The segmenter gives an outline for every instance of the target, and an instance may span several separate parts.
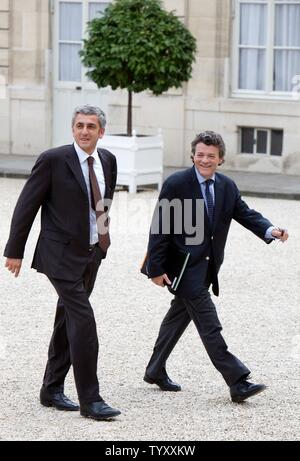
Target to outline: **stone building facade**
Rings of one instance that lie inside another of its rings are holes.
[[[152,134],[162,127],[165,147],[163,163],[167,166],[183,167],[190,164],[190,142],[198,131],[210,129],[220,132],[224,137],[227,147],[225,168],[276,173],[300,174],[300,1],[264,0],[253,2],[242,0],[164,0],[165,7],[176,12],[197,39],[198,48],[192,79],[179,90],[171,90],[158,98],[148,93],[134,95],[134,127],[138,133]],[[125,131],[127,95],[122,91],[112,92],[109,88],[98,89],[87,78],[77,56],[85,30],[87,21],[104,10],[108,3],[91,0],[0,0],[0,154],[15,155],[36,155],[48,147],[70,142],[70,120],[73,106],[86,102],[100,105],[108,114],[108,133],[119,133]]]

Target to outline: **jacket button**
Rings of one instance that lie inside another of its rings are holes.
[[[211,240],[215,239],[213,238],[215,237],[211,236]]]
[[[206,258],[204,258],[208,261],[210,259],[209,256],[206,256]]]

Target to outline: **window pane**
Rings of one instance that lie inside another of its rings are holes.
[[[240,45],[265,46],[266,44],[266,40],[267,24],[266,20],[267,16],[267,5],[263,5],[253,4],[240,4]]]
[[[273,89],[276,91],[292,91],[295,84],[295,80],[293,84],[293,78],[298,75],[300,75],[300,51],[284,50],[275,50],[274,57],[274,78]]]
[[[265,90],[265,58],[266,54],[264,50],[248,49],[240,49],[239,72],[239,89],[260,90]]]
[[[241,152],[244,153],[253,153],[254,139],[254,129],[252,128],[242,128],[241,131]]]
[[[102,15],[109,4],[109,2],[98,2],[94,3],[90,3],[89,6],[89,20],[91,20],[98,16],[99,18]]]
[[[275,155],[280,156],[282,155],[283,139],[283,131],[281,130],[272,130],[271,133],[271,155]]]
[[[275,46],[285,46],[289,47],[293,46],[300,47],[300,2],[299,5],[276,5],[275,18]]]
[[[64,81],[81,81],[81,61],[78,53],[81,49],[81,45],[73,44],[60,44],[59,49],[59,80]]]
[[[59,40],[62,41],[66,40],[75,41],[81,41],[82,35],[82,7],[81,3],[69,2],[60,2],[59,19]]]
[[[257,130],[256,153],[265,154],[267,153],[267,138],[268,134],[266,130]]]

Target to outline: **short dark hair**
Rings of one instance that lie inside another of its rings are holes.
[[[225,155],[225,144],[220,134],[217,133],[213,131],[204,131],[197,135],[196,136],[194,140],[192,141],[191,146],[192,154],[195,155],[195,152],[197,144],[202,143],[206,145],[211,145],[215,146],[219,148],[219,156],[222,160],[223,159]]]

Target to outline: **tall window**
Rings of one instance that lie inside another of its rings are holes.
[[[91,20],[97,16],[101,16],[111,1],[102,2],[88,1],[71,1],[66,0],[57,2],[58,16],[58,80],[66,82],[81,82],[83,77],[82,66],[78,53],[81,49],[82,45],[82,39],[85,35],[87,22]]]
[[[264,1],[260,0],[250,1],[241,0],[236,2],[237,22],[238,30],[236,30],[237,42],[237,63],[238,73],[235,86],[238,90],[259,91],[267,93],[278,92],[292,92],[295,84],[295,79],[298,74],[300,80],[300,0],[272,0]]]
[[[296,2],[285,2],[281,1],[276,3],[275,8],[275,25],[274,48],[274,76],[273,89],[280,91],[291,91],[292,80],[295,75],[300,75],[300,1]]]
[[[59,80],[66,81],[81,81],[81,65],[78,53],[81,48],[82,24],[82,3],[60,2],[59,9]]]

